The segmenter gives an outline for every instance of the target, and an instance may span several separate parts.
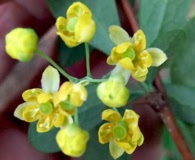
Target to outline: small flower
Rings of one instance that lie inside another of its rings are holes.
[[[66,44],[69,47],[74,47],[84,42],[88,42],[92,39],[94,35],[96,30],[96,26],[95,23],[92,18],[92,14],[88,7],[83,4],[80,2],[75,2],[69,7],[66,14],[67,18],[61,17],[58,18],[56,22],[57,32],[57,33],[62,39]]]
[[[59,107],[54,105],[53,100],[53,95],[58,91],[59,85],[59,74],[57,70],[50,66],[48,67],[47,67],[43,73],[41,83],[42,81],[42,90],[41,88],[37,88],[26,90],[28,91],[23,92],[22,96],[25,102],[19,105],[16,109],[13,115],[20,119],[29,122],[33,122],[37,120],[38,120],[37,127],[37,131],[40,132],[46,132],[50,130],[53,126],[58,127],[62,126],[68,123],[72,122],[72,120],[69,114],[64,112],[62,113],[59,108]]]
[[[102,120],[107,120],[108,122],[103,124],[99,129],[98,133],[99,141],[102,145],[109,142],[109,146],[110,152],[113,158],[116,159],[122,155],[125,152],[129,154],[133,153],[133,152],[136,148],[138,146],[142,145],[144,138],[140,130],[138,125],[139,115],[138,115],[132,110],[125,110],[123,118],[118,112],[110,109],[108,109],[102,112]]]
[[[142,30],[138,30],[133,36],[132,38],[128,36],[127,32],[120,27],[116,26],[111,26],[110,29],[110,37],[112,41],[117,45],[112,49],[111,54],[108,58],[107,61],[108,64],[113,65],[119,64],[124,68],[129,70],[132,74],[132,75],[136,80],[141,82],[145,80],[147,76],[148,70],[149,67],[153,66],[157,67],[163,63],[167,60],[167,57],[165,53],[161,50],[157,48],[150,48],[146,49],[146,38],[144,33]]]
[[[107,81],[103,82],[98,86],[97,90],[97,94],[100,100],[106,105],[110,107],[122,107],[126,105],[130,95],[130,93],[128,89],[124,84],[117,80],[113,79],[108,79]]]
[[[58,92],[55,94],[54,99],[54,105],[58,105],[60,106],[60,110],[67,113],[72,114],[70,115],[74,114],[76,106],[77,107],[81,107],[83,104],[85,100],[86,102],[87,96],[87,91],[85,87],[81,84],[79,83],[75,84],[71,82],[66,82],[62,84]]]
[[[33,29],[29,28],[16,28],[12,30],[6,35],[5,40],[6,44],[5,48],[8,55],[14,59],[16,59],[23,62],[27,62],[31,60],[33,57],[34,53],[36,50],[37,49],[38,37],[36,33]]]
[[[56,140],[58,145],[64,154],[65,154],[72,157],[79,157],[85,152],[88,140],[89,140],[89,136],[88,132],[82,129],[78,126],[75,124],[69,124],[69,125],[64,128],[63,128],[57,133]]]

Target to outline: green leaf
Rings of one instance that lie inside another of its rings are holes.
[[[168,60],[163,64],[159,67],[151,67],[149,70],[149,71],[146,82],[149,84],[151,84],[159,69],[165,66],[169,66],[173,63],[179,52],[180,52],[185,49],[186,43],[186,35],[184,31],[182,30],[174,30],[172,31],[171,31],[163,33],[160,34],[157,39],[153,42],[151,46],[153,46],[161,49],[167,54],[168,58]]]
[[[79,110],[79,118],[80,124],[84,129],[89,130],[93,128],[102,121],[101,118],[101,114],[103,110],[108,109],[98,98],[96,93],[97,85],[91,85],[87,87],[88,95],[87,101],[84,104]]]
[[[194,99],[195,92],[195,88],[192,88],[184,86],[171,84],[167,84],[166,87],[167,93],[170,99],[170,101],[173,112],[177,117],[179,119],[189,123],[195,124],[195,105],[195,97]]]
[[[100,144],[98,141],[98,129],[100,125],[99,125],[95,127],[90,131],[90,139],[88,143],[88,146],[86,152],[83,156],[83,160],[113,160],[113,159],[110,154],[109,149],[109,145],[107,144]],[[122,156],[117,159],[118,160],[130,160],[130,155],[126,154],[125,152]]]
[[[174,62],[171,68],[171,78],[173,83],[178,84],[186,85],[190,87],[195,87],[195,73],[193,70],[195,67],[194,58],[195,60],[195,28],[195,18],[192,18],[185,27],[184,30],[187,36],[187,41],[185,49],[178,52]]]
[[[192,2],[192,0],[141,0],[138,19],[140,26],[144,31],[146,35],[147,39],[147,45],[150,46],[154,40],[158,37],[160,33],[167,32],[172,30],[176,30],[180,29],[185,25],[188,12]]]
[[[115,3],[115,1],[111,0],[107,0],[102,3],[102,0],[97,0],[93,1],[89,0],[81,0],[80,2],[84,3],[85,4],[89,7],[93,14],[93,18],[96,23],[96,32],[95,36],[90,44],[95,48],[96,48],[102,51],[108,55],[109,55],[113,46],[113,45],[109,37],[108,27],[111,25],[120,25],[119,20]],[[67,8],[76,0],[47,0],[50,8],[53,14],[56,18],[60,16],[62,16],[66,17],[66,12]]]
[[[38,133],[36,130],[36,128],[37,122],[33,122],[32,124],[31,122],[28,130],[28,137],[29,141],[33,147],[42,152],[47,153],[52,153],[59,152],[60,150],[56,142],[56,140],[55,138],[57,133],[59,129],[55,128],[54,127],[51,131],[44,133]]]

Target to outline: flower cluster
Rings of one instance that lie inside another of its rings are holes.
[[[125,152],[129,154],[133,153],[137,146],[142,145],[144,138],[138,124],[139,119],[139,115],[132,110],[126,109],[122,118],[117,108],[126,106],[130,96],[130,92],[126,85],[131,75],[139,82],[143,82],[147,76],[149,67],[161,65],[167,58],[166,54],[161,50],[157,48],[146,48],[146,38],[143,31],[139,30],[131,37],[120,26],[111,26],[109,30],[110,32],[110,38],[116,46],[112,50],[110,55],[107,59],[108,65],[116,65],[110,74],[108,79],[93,79],[90,72],[89,57],[89,48],[86,47],[86,56],[87,76],[82,79],[78,79],[69,75],[62,69],[49,57],[37,49],[38,38],[35,32],[31,29],[17,28],[10,32],[6,37],[6,52],[13,58],[25,62],[31,60],[35,51],[44,58],[57,68],[56,69],[50,66],[43,71],[41,82],[42,88],[37,88],[26,90],[22,95],[24,102],[17,107],[14,113],[15,117],[28,122],[32,122],[37,121],[37,132],[48,132],[54,127],[60,128],[56,136],[56,140],[59,147],[64,154],[74,157],[80,157],[85,151],[90,134],[79,126],[77,109],[80,108],[87,99],[88,93],[85,86],[91,83],[100,83],[97,88],[97,95],[104,105],[112,108],[102,111],[102,120],[108,121],[100,126],[98,133],[99,142],[102,144],[109,143],[109,148],[112,158],[117,159]],[[74,2],[68,9],[66,14],[67,18],[59,17],[56,22],[57,33],[68,47],[74,47],[80,44],[89,42],[94,36],[96,30],[96,26],[89,8],[80,2]],[[70,81],[64,82],[60,87],[60,76],[58,70]],[[76,79],[75,83],[72,82]],[[74,121],[72,117],[74,115]]]
[[[67,18],[67,19],[63,17],[59,17],[57,20],[56,25],[58,32],[56,33],[60,36],[67,46],[72,47],[74,47],[84,42],[89,42],[93,37],[95,33],[96,29],[95,23],[92,18],[92,14],[88,7],[83,4],[80,2],[75,2],[69,7],[66,14]]]
[[[22,96],[25,102],[19,105],[15,110],[14,115],[18,118],[27,122],[33,122],[38,120],[37,125],[37,132],[46,132],[50,130],[54,127],[60,127],[61,129],[57,135],[61,135],[65,129],[66,134],[72,134],[75,132],[71,130],[73,129],[68,129],[67,126],[74,124],[71,116],[75,113],[75,109],[83,105],[83,103],[87,98],[87,90],[83,85],[79,83],[75,84],[71,82],[67,82],[63,83],[59,89],[59,84],[60,80],[58,71],[50,66],[45,69],[42,75],[42,88],[37,88],[26,90],[28,91],[23,92]],[[77,154],[77,147],[73,149],[70,153],[68,148],[61,145],[64,139],[57,136],[57,141],[62,151],[68,155],[72,156],[76,156],[80,155],[81,151]],[[89,134],[85,131],[80,132],[81,129],[74,134],[78,133],[78,137],[74,141],[80,141],[83,137],[83,133],[86,138],[84,143],[83,141],[83,145],[86,144],[89,138],[85,135]],[[85,147],[82,147],[83,154]],[[71,145],[72,143],[70,140],[70,144],[65,145]],[[75,155],[74,151],[76,152]]]
[[[110,38],[116,45],[117,46],[112,49],[111,55],[108,57],[107,62],[108,64],[113,65],[119,64],[124,68],[128,70],[132,73],[133,78],[137,80],[138,81],[142,82],[146,79],[148,72],[148,68],[151,66],[158,66],[162,64],[167,58],[166,54],[161,50],[157,48],[150,48],[146,49],[146,38],[144,33],[142,30],[138,30],[133,36],[134,37],[129,37],[125,30],[118,26],[111,26],[110,29]]]

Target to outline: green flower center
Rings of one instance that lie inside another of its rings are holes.
[[[53,110],[53,106],[51,102],[48,102],[40,104],[40,112],[43,114],[47,115],[51,114]]]
[[[68,21],[67,26],[67,30],[70,32],[74,32],[75,30],[76,23],[78,22],[78,18],[76,17],[72,18],[71,17]]]
[[[118,140],[123,140],[127,135],[127,130],[126,123],[125,122],[121,122],[116,125],[115,126],[113,129],[113,133],[115,138]]]
[[[123,58],[128,57],[133,61],[134,60],[136,55],[134,49],[129,47],[123,54]]]

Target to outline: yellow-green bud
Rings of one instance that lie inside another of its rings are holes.
[[[37,49],[38,37],[36,33],[33,29],[29,28],[16,28],[12,30],[6,35],[5,40],[6,44],[5,48],[8,55],[14,59],[16,59],[23,62],[27,62],[31,60],[33,57],[34,53],[36,50]]]
[[[126,88],[124,84],[119,82],[120,81],[111,80],[107,80],[99,85],[97,89],[97,94],[100,100],[106,105],[110,107],[121,107],[126,105],[129,98],[130,94],[129,90]]]
[[[58,145],[64,154],[65,154],[72,157],[79,157],[85,152],[88,140],[89,140],[89,136],[88,132],[80,128],[78,125],[74,124],[69,124],[69,125],[62,129],[57,133],[56,140]]]

